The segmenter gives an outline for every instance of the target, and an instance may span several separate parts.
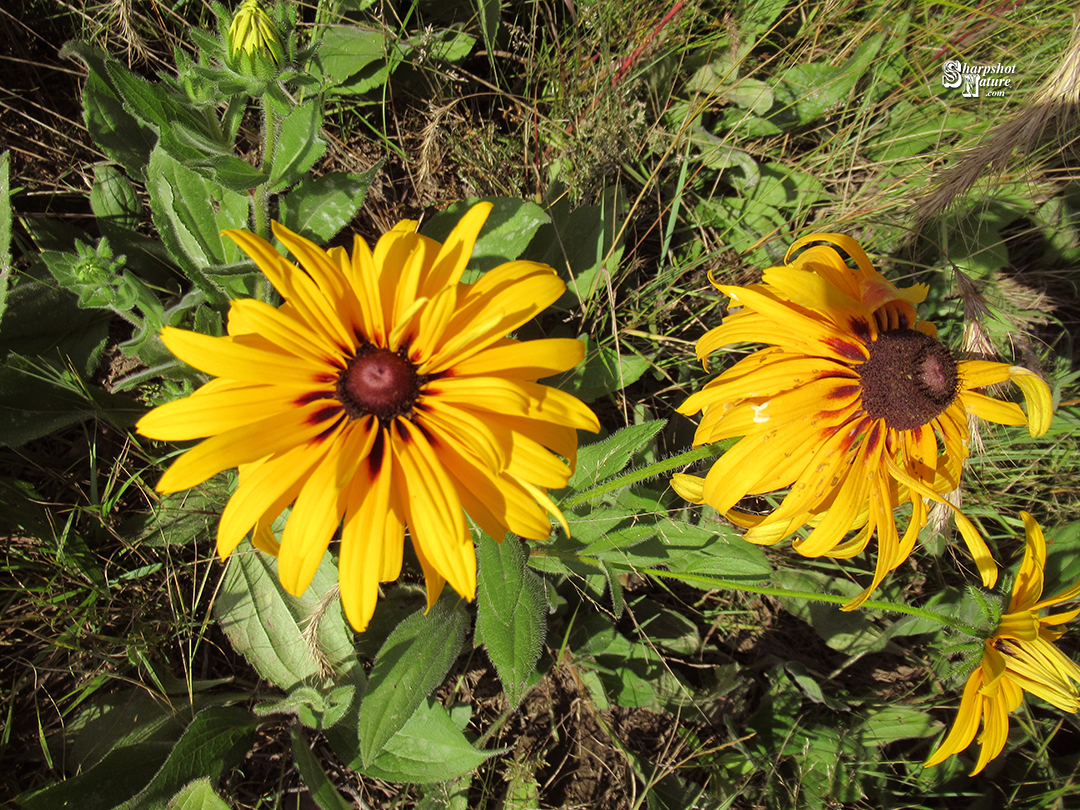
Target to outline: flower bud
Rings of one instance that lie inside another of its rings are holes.
[[[271,79],[278,74],[285,57],[283,48],[277,27],[273,20],[263,9],[257,0],[244,0],[234,17],[229,30],[229,55],[235,69],[245,75],[262,79]]]

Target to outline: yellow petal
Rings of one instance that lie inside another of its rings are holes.
[[[705,480],[701,477],[680,473],[676,473],[672,475],[671,485],[673,490],[683,499],[696,504],[704,504],[704,496],[703,491]]]
[[[395,487],[403,496],[402,505],[415,547],[438,573],[463,597],[470,600],[474,598],[476,585],[475,552],[466,526],[460,501],[435,452],[422,432],[408,420],[398,419],[391,433],[393,450],[397,464],[394,469]]]
[[[979,693],[982,683],[982,669],[976,669],[967,680],[962,695],[959,709],[950,732],[928,759],[924,762],[924,767],[930,767],[939,764],[949,757],[967,748],[974,739],[979,727],[982,715],[983,699]]]
[[[166,326],[161,333],[161,340],[170,351],[185,363],[211,375],[260,385],[271,379],[276,386],[290,386],[306,389],[317,388],[336,381],[338,370],[332,365],[319,363],[277,351],[270,351],[245,345],[234,337],[215,337]]]
[[[493,207],[490,202],[479,202],[471,207],[459,220],[440,248],[433,261],[431,272],[423,283],[420,294],[428,297],[432,296],[441,288],[459,283],[474,249],[476,240]]]
[[[396,578],[397,572],[386,578],[386,556],[396,557],[399,570],[405,530],[403,519],[392,503],[392,453],[383,453],[377,470],[372,468],[370,457],[364,460],[350,485],[350,503],[359,505],[350,507],[345,516],[339,559],[339,576],[342,604],[350,624],[359,632],[365,630],[376,607],[380,579]],[[385,552],[391,548],[398,548],[397,555],[389,555]]]
[[[521,378],[533,381],[565,371],[574,367],[584,358],[585,346],[580,340],[565,338],[551,338],[525,341],[506,339],[497,342],[488,348],[454,364],[454,374],[460,376],[485,376],[489,375]]]
[[[966,391],[961,393],[960,397],[965,407],[966,412],[981,419],[999,424],[1010,425],[1018,425],[1027,424],[1027,418],[1020,407],[1015,403],[998,400],[973,391]]]
[[[1052,397],[1048,386],[1040,377],[1021,367],[1013,366],[1009,368],[1011,380],[1020,387],[1024,395],[1027,408],[1027,418],[1030,436],[1035,437],[1043,435],[1049,430],[1053,413],[1053,406]]]
[[[206,439],[179,457],[163,475],[157,486],[158,492],[174,492],[193,487],[222,471],[292,448],[328,432],[340,412],[340,407],[329,409],[322,402],[314,402],[248,424]]]
[[[297,390],[270,385],[255,385],[218,378],[201,387],[190,396],[154,408],[137,422],[136,428],[143,436],[164,441],[177,441],[201,438],[235,429],[251,422],[254,414],[262,417],[296,408]]]
[[[1022,510],[1021,515],[1024,522],[1026,534],[1025,552],[1013,589],[1012,595],[1007,613],[1011,614],[1021,610],[1028,611],[1041,599],[1044,585],[1043,574],[1046,562],[1046,549],[1045,538],[1040,525],[1028,512]]]
[[[296,597],[306,590],[319,566],[346,510],[346,499],[342,496],[357,469],[357,461],[366,458],[373,444],[374,430],[341,430],[324,442],[324,453],[318,464],[309,472],[294,504],[282,535],[279,555],[279,578],[284,589]]]

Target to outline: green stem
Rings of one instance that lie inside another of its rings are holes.
[[[610,493],[633,485],[670,471],[707,458],[719,456],[732,444],[733,439],[714,444],[704,445],[682,453],[633,470],[625,474],[604,482],[590,489],[578,493],[562,502],[564,508],[571,509],[582,504],[596,500]]]
[[[261,98],[263,111],[263,152],[261,169],[270,175],[272,167],[272,157],[276,147],[278,122],[269,93],[263,93]],[[271,239],[270,220],[270,179],[255,189],[252,200],[254,232],[267,241]],[[260,300],[269,302],[272,289],[267,278],[260,273],[256,283],[256,297]]]
[[[635,569],[638,573],[661,578],[674,579],[692,584],[712,588],[733,590],[762,595],[808,600],[841,605],[849,601],[847,597],[810,591],[800,591],[770,586],[748,584],[691,573],[680,573],[651,568],[649,569]],[[927,609],[885,601],[867,599],[860,607],[873,610],[898,612],[930,620],[955,629],[976,638],[983,638],[986,634],[974,626],[958,619]]]
[[[560,505],[567,510],[589,502],[594,502],[610,493],[695,462],[720,455],[735,441],[729,440],[710,445],[705,445],[645,466],[599,484],[564,500]],[[810,591],[796,591],[778,587],[743,583],[690,573],[680,573],[651,568],[642,570],[634,569],[637,573],[681,581],[708,588],[725,589],[770,596],[809,600],[840,605],[851,600],[847,597]],[[873,610],[898,612],[926,619],[952,628],[979,639],[985,635],[981,630],[956,618],[923,608],[879,600],[865,600],[861,606]],[[532,553],[546,554],[550,552],[537,548]]]

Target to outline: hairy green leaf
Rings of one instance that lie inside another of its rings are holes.
[[[373,763],[364,768],[364,774],[389,781],[427,784],[446,781],[470,772],[498,752],[477,750],[455,725],[444,707],[434,701],[422,700],[416,710],[396,733],[379,749]]]
[[[365,767],[371,765],[390,739],[400,731],[424,700],[442,681],[461,649],[469,620],[460,600],[449,596],[438,601],[427,615],[418,611],[406,619],[391,632],[377,654],[369,678],[367,691],[360,708],[359,725],[361,757]]]
[[[510,707],[516,706],[523,698],[530,684],[530,678],[541,652],[546,629],[546,602],[542,582],[526,565],[526,553],[517,537],[510,535],[500,544],[484,536],[479,544],[478,616],[476,630],[476,641],[484,645],[503,685]]]
[[[645,448],[666,424],[666,420],[655,420],[646,423],[631,425],[604,439],[579,449],[575,471],[568,485],[571,489],[582,490],[589,486],[617,475],[629,465],[635,456]]]
[[[255,718],[248,710],[237,707],[217,707],[206,709],[198,714],[173,748],[164,764],[147,786],[137,795],[116,809],[123,810],[161,806],[180,789],[195,779],[206,777],[213,781],[240,762],[250,749],[254,740]]]
[[[212,783],[209,778],[200,778],[190,783],[172,797],[166,806],[166,810],[229,810],[229,805],[220,798],[214,790]]]
[[[328,594],[337,582],[336,568],[329,556],[324,558],[307,591],[300,597],[294,597],[284,591],[278,580],[276,559],[251,549],[246,543],[230,556],[226,576],[213,609],[221,626],[236,650],[242,653],[262,676],[287,692],[302,682],[320,682],[325,676],[350,671],[356,664],[351,633],[347,627],[337,598]]]
[[[380,162],[363,173],[357,174],[331,172],[317,178],[305,177],[280,200],[280,210],[281,222],[291,230],[319,244],[327,242],[352,220],[365,199],[367,191],[382,164]]]

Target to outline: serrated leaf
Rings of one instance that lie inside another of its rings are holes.
[[[147,189],[150,197],[153,221],[172,257],[212,300],[224,300],[221,291],[205,277],[206,266],[230,264],[242,260],[244,256],[230,240],[227,246],[219,232],[224,229],[248,227],[249,203],[247,196],[220,187],[179,162],[161,148],[155,148],[150,159]]]
[[[499,751],[484,751],[474,748],[455,725],[444,707],[433,701],[424,700],[403,726],[378,752],[374,762],[363,769],[366,775],[393,782],[417,783],[424,784],[447,781],[472,771]]]
[[[442,681],[461,649],[469,621],[457,598],[450,596],[438,601],[426,615],[419,611],[410,616],[391,632],[377,654],[368,681],[368,688],[360,708],[359,727],[361,758],[365,767],[372,764],[389,740],[400,731],[424,700]]]
[[[43,789],[17,797],[17,803],[25,810],[56,810],[60,808],[77,808],[81,810],[110,810],[122,806],[153,778],[166,761],[174,745],[168,742],[144,742],[139,744],[115,749],[105,756],[96,766],[76,776]]]
[[[326,141],[321,137],[322,123],[322,99],[313,99],[304,103],[293,106],[280,122],[280,129],[270,164],[270,175],[271,191],[279,192],[299,181],[322,155],[326,149]]]
[[[201,778],[192,782],[172,797],[165,810],[230,810],[229,805],[218,796],[208,778]]]
[[[645,448],[666,424],[666,420],[655,420],[646,423],[631,425],[604,439],[579,449],[575,471],[567,486],[574,490],[580,490],[616,475],[628,466],[636,455]]]
[[[317,758],[310,748],[300,727],[294,725],[289,728],[293,758],[305,786],[311,797],[321,810],[353,810],[353,803],[343,798],[328,778]]]
[[[352,220],[366,197],[366,193],[382,165],[381,161],[365,172],[358,174],[332,172],[317,178],[305,177],[280,200],[281,222],[291,230],[319,244],[323,244],[331,239]]]
[[[120,806],[116,810],[132,810],[136,808],[160,806],[177,791],[195,779],[206,777],[213,781],[240,762],[250,749],[253,742],[256,720],[250,711],[237,707],[215,707],[206,709],[198,714],[173,748],[164,764],[148,785],[134,797]]]
[[[110,158],[125,168],[131,177],[145,179],[150,154],[157,140],[157,135],[151,128],[143,124],[126,110],[119,94],[113,85],[107,65],[115,61],[100,50],[86,43],[68,42],[61,49],[60,56],[65,58],[76,57],[87,66],[89,74],[82,95],[84,121],[95,145]]]
[[[337,25],[326,27],[322,32],[320,45],[316,57],[324,72],[335,84],[342,84],[368,65],[385,61],[387,48],[386,35],[382,31],[370,30],[352,26]]]
[[[337,580],[336,568],[328,554],[323,560],[306,592],[301,597],[293,597],[281,588],[277,574],[277,560],[254,550],[246,543],[230,556],[226,576],[214,607],[219,623],[237,651],[242,653],[263,677],[286,691],[307,680],[319,681],[328,673],[344,673],[352,670],[356,663],[351,634],[346,627],[339,603],[333,603],[323,612],[319,605]],[[310,641],[304,630],[317,616],[318,622]]]
[[[510,535],[500,544],[484,536],[479,544],[478,615],[475,635],[477,643],[485,645],[502,683],[511,708],[517,706],[525,696],[529,683],[529,677],[539,659],[546,631],[546,602],[542,582],[526,565],[526,555],[518,538]]]

